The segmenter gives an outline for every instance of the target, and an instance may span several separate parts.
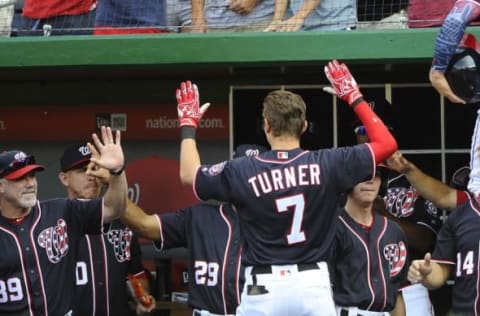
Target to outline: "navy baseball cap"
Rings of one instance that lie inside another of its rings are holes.
[[[235,151],[234,150],[233,158],[237,158],[247,156],[257,156],[269,150],[265,147],[259,145],[249,144],[242,144],[238,146],[237,147]]]
[[[81,144],[77,144],[69,146],[63,153],[60,162],[61,166],[61,170],[64,172],[80,167],[90,162],[91,152],[87,145],[85,143]]]
[[[15,180],[20,178],[33,171],[41,171],[45,169],[45,167],[41,165],[35,164],[35,159],[33,155],[28,155],[22,151],[15,150],[0,152],[0,178],[4,178],[8,180]]]
[[[470,170],[469,166],[465,166],[458,168],[453,174],[450,181],[450,186],[455,189],[464,191],[468,189],[469,175],[471,170]]]

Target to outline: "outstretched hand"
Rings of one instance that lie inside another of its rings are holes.
[[[363,98],[363,96],[359,90],[358,84],[351,74],[348,68],[344,63],[339,63],[336,59],[328,63],[324,68],[325,74],[331,85],[331,87],[324,87],[323,90],[328,93],[335,95],[346,102],[351,105],[356,101],[361,98]]]
[[[124,156],[123,151],[121,145],[121,140],[120,131],[117,130],[115,134],[115,139],[114,139],[112,131],[110,127],[101,126],[101,141],[96,133],[92,134],[94,145],[88,142],[87,145],[90,149],[92,153],[98,150],[99,156],[92,155],[90,161],[101,167],[105,168],[110,171],[114,172],[120,170],[124,167]]]
[[[431,69],[429,74],[429,78],[432,85],[437,91],[439,94],[445,97],[451,101],[451,102],[456,103],[464,104],[467,102],[466,101],[458,97],[452,90],[443,72],[433,69]]]
[[[432,271],[431,259],[431,255],[430,253],[426,253],[423,260],[414,260],[410,266],[408,273],[408,279],[411,283],[415,284],[423,281]]]
[[[108,184],[110,179],[110,172],[105,168],[99,166],[94,163],[91,160],[87,166],[87,172],[86,170],[87,175],[95,177],[103,184]],[[100,158],[100,154],[94,146],[93,145],[90,149],[91,153],[91,157],[98,159]]]
[[[210,103],[205,103],[200,108],[199,94],[198,87],[194,84],[189,81],[181,82],[180,88],[176,90],[177,108],[180,127],[187,126],[197,128],[200,120],[210,105]]]
[[[388,158],[387,158],[385,162],[388,167],[400,173],[404,174],[411,170],[411,164],[401,153],[397,151],[393,155]]]

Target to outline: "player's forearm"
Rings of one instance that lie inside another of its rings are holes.
[[[193,138],[186,138],[181,140],[180,159],[180,179],[183,185],[192,185],[198,168],[200,167],[200,158],[195,139]]]
[[[127,226],[139,236],[152,240],[156,240],[160,239],[160,233],[158,227],[157,221],[154,215],[149,215],[145,213],[142,209],[130,200],[128,201],[127,211],[122,215],[121,219],[123,223]]]
[[[448,279],[450,273],[451,267],[445,264],[441,264],[432,261],[431,264],[432,268],[432,272],[430,273],[426,276],[424,278],[421,282],[422,285],[429,289],[435,289],[439,288],[445,284]]]
[[[127,207],[127,196],[128,187],[125,173],[124,170],[121,174],[117,175],[112,175],[110,178],[109,184],[104,196],[104,222],[109,222],[115,219],[120,217],[125,211]]]
[[[434,58],[432,64],[433,69],[444,72],[446,69],[454,53],[464,34],[467,25],[480,15],[480,4],[473,1],[458,0],[455,4],[445,19],[440,30],[435,43]]]
[[[403,172],[407,179],[420,195],[434,204],[438,208],[451,210],[457,206],[457,195],[456,190],[448,186],[442,182],[424,173],[414,165],[410,163],[408,170]]]
[[[354,111],[366,129],[367,134],[370,141],[369,142],[375,157],[376,163],[382,162],[393,154],[397,149],[397,143],[395,139],[381,120],[364,100],[363,100],[354,107]]]

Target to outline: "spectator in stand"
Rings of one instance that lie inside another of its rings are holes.
[[[440,0],[434,1],[414,0],[410,0],[408,10],[408,24],[410,28],[434,27],[441,26],[446,16],[452,7],[456,0]]]
[[[128,34],[168,33],[166,11],[167,2],[163,0],[142,0],[138,1],[130,0],[103,0],[98,3],[94,34],[99,35]]]
[[[191,0],[192,8],[192,32],[200,33],[211,32],[232,32],[255,31],[263,31],[269,25],[273,18],[275,4],[273,0],[265,0],[261,1],[253,0],[230,0],[226,1],[220,0]]]
[[[87,35],[92,34],[95,18],[97,4],[97,0],[71,0],[67,1],[61,0],[25,0],[21,15],[15,15],[12,22],[12,36],[35,36],[66,35]]]
[[[14,9],[14,1],[8,0],[0,0],[0,36],[10,36],[11,27],[12,19],[13,21]]]
[[[275,0],[275,10],[274,17],[271,24],[266,29],[266,31],[282,32],[299,31],[329,31],[348,30],[355,29],[357,24],[356,1],[352,0],[317,0],[313,1],[301,0]]]
[[[192,19],[191,14],[191,0],[167,0],[167,21],[169,29],[172,32],[179,33],[190,32]]]

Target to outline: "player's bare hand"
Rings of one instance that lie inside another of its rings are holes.
[[[120,131],[117,130],[115,134],[115,140],[113,134],[113,133],[110,127],[101,126],[101,140],[96,133],[92,134],[94,145],[88,142],[87,145],[93,153],[94,149],[98,150],[99,156],[97,157],[91,156],[90,161],[101,167],[114,172],[119,170],[124,167],[124,156],[123,151],[121,145],[121,140]]]
[[[431,260],[431,255],[430,253],[426,253],[424,259],[422,260],[413,260],[409,268],[408,275],[408,280],[412,283],[414,284],[422,282],[432,271]]]
[[[87,175],[95,177],[100,180],[100,182],[104,184],[108,184],[110,179],[110,172],[105,168],[99,166],[93,162],[91,161],[87,166],[87,172],[86,170]],[[97,149],[93,146],[90,148],[91,152],[91,156],[99,160],[100,156],[100,155]]]
[[[328,63],[324,68],[325,74],[331,85],[331,87],[326,87],[322,89],[326,92],[332,94],[338,97],[346,102],[351,105],[363,96],[359,90],[356,80],[354,79],[346,65],[337,61],[338,60],[333,60]]]
[[[401,153],[397,151],[393,155],[388,158],[387,158],[385,162],[388,167],[400,173],[404,174],[411,170],[411,164]]]
[[[465,104],[465,100],[462,99],[455,95],[447,81],[445,76],[443,72],[433,69],[431,69],[429,74],[429,78],[432,85],[437,91],[439,94],[445,97],[449,100],[454,103],[458,103]]]

